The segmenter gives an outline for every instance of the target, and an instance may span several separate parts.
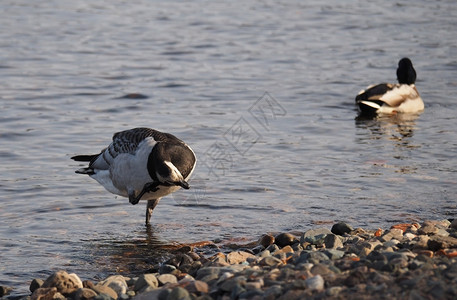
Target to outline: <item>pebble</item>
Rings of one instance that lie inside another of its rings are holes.
[[[264,246],[262,247],[266,248],[275,242],[275,238],[274,236],[269,234],[264,234],[259,240],[259,245]]]
[[[55,287],[60,294],[66,295],[70,294],[74,292],[78,289],[83,287],[82,282],[76,274],[69,274],[65,271],[57,271],[51,275],[46,279],[41,287],[44,288],[50,288]]]
[[[9,294],[12,290],[12,288],[10,287],[5,286],[1,285],[0,288],[0,297],[2,297]]]
[[[111,276],[104,280],[99,283],[99,285],[106,286],[114,290],[118,296],[119,296],[126,293],[128,288],[128,286],[126,280],[123,276],[119,275],[113,275],[115,276]]]
[[[178,282],[177,277],[171,274],[161,274],[156,277],[159,284],[160,285],[170,284],[174,284]]]
[[[149,287],[153,289],[157,288],[159,284],[157,278],[154,274],[143,274],[138,277],[138,279],[133,288],[134,291],[137,292],[143,291],[147,289]]]
[[[351,225],[341,222],[333,225],[331,230],[319,227],[300,234],[300,241],[292,234],[263,235],[251,248],[246,245],[228,252],[219,252],[209,257],[196,253],[192,247],[177,251],[158,268],[158,273],[143,274],[131,279],[119,275],[111,276],[95,285],[89,281],[85,281],[82,289],[76,275],[63,276],[61,282],[68,282],[70,289],[65,291],[58,283],[46,284],[36,278],[30,285],[31,299],[63,299],[67,296],[73,299],[119,299],[123,300],[164,299],[224,299],[326,299],[377,299],[381,295],[394,299],[423,299],[427,297],[439,299],[457,299],[457,222],[444,220],[422,222],[421,226],[417,224],[402,223],[385,230],[352,229]],[[67,293],[75,287],[74,293]]]
[[[332,226],[331,231],[332,233],[337,235],[341,235],[341,236],[347,233],[350,233],[353,229],[351,226],[344,222],[338,222]]]
[[[322,291],[324,288],[324,282],[325,284],[323,277],[320,275],[316,275],[316,276],[309,278],[305,280],[305,284],[306,288],[312,291]]]
[[[325,228],[317,228],[319,229],[314,229],[306,231],[301,237],[300,239],[300,243],[302,244],[308,242],[315,245],[322,245],[326,236],[329,234],[333,234],[332,233],[329,229]]]
[[[299,242],[298,241],[297,238],[293,235],[289,233],[281,233],[274,237],[275,241],[274,243],[279,246],[277,247],[283,248],[283,247],[292,245]]]

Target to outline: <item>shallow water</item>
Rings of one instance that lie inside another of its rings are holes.
[[[134,3],[119,1],[48,1],[41,3],[26,1],[3,1],[0,5],[0,117],[0,284],[16,287],[15,294],[26,293],[29,281],[36,277],[44,278],[51,270],[64,269],[76,273],[84,279],[96,279],[116,272],[133,273],[159,260],[167,252],[160,247],[205,240],[255,239],[264,232],[301,231],[317,226],[329,226],[339,220],[370,228],[387,227],[394,223],[430,219],[454,218],[456,213],[457,95],[457,3],[453,1],[420,1],[399,3],[319,1],[277,3],[266,1],[216,3],[200,1],[190,3],[145,1]],[[150,231],[144,227],[144,204],[133,206],[125,199],[108,193],[92,179],[73,173],[81,164],[69,160],[75,154],[96,153],[108,144],[114,132],[140,126],[146,126],[173,133],[187,142],[195,151],[199,160],[189,191],[180,191],[163,199],[154,212]],[[421,116],[358,120],[353,100],[358,91],[371,83],[394,82],[397,62],[403,56],[411,57],[418,74],[417,87],[427,105]],[[124,97],[134,92],[147,97]]]

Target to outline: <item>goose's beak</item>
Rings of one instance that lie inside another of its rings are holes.
[[[190,185],[184,180],[182,180],[176,183],[176,184],[180,186],[185,189],[189,189],[190,187]]]

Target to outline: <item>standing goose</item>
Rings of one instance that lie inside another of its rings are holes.
[[[415,86],[416,76],[416,72],[409,58],[403,58],[398,62],[397,74],[398,84],[383,83],[367,87],[367,89],[359,92],[355,99],[360,111],[362,115],[390,114],[401,113],[416,113],[421,112],[424,108],[424,104]]]
[[[112,193],[129,198],[129,202],[134,205],[141,200],[148,200],[146,211],[146,224],[150,224],[151,213],[162,197],[176,191],[180,188],[189,189],[188,181],[196,165],[196,158],[192,149],[182,141],[171,134],[148,128],[135,128],[114,134],[112,143],[98,154],[92,155],[79,155],[72,157],[73,160],[89,162],[89,166],[75,171],[79,174],[86,174],[100,183],[107,190]]]

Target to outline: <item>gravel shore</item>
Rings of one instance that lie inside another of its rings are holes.
[[[421,224],[398,224],[388,229],[366,230],[343,223],[334,224],[331,228],[317,228],[301,233],[282,233],[275,235],[265,234],[256,242],[239,246],[231,251],[219,252],[209,257],[202,254],[198,247],[185,246],[175,250],[167,261],[152,267],[153,272],[133,277],[113,275],[100,282],[83,281],[75,274],[59,271],[44,279],[34,279],[30,285],[31,295],[23,298],[38,299],[170,299],[316,299],[457,299],[457,219],[456,220],[426,221]],[[8,294],[9,288],[1,287],[0,293]]]

